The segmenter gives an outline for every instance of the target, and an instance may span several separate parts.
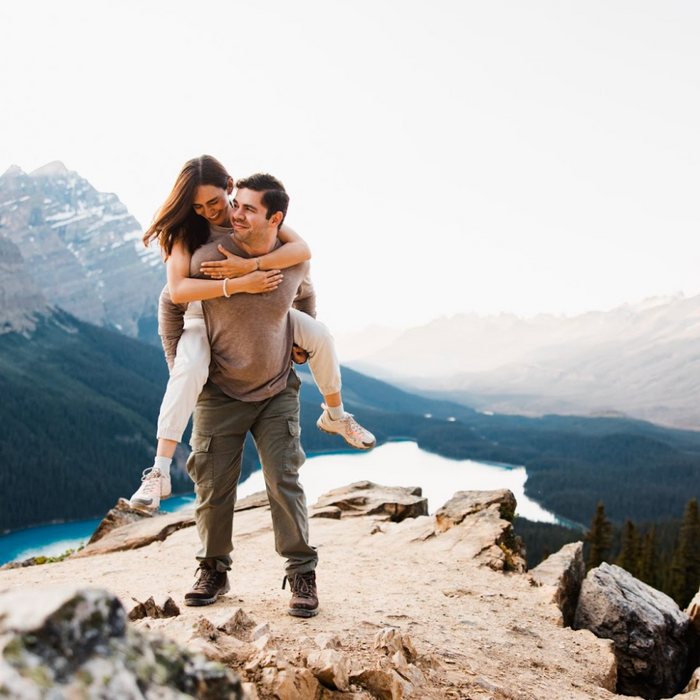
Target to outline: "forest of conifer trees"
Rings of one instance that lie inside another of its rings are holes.
[[[568,542],[583,540],[587,571],[605,562],[618,565],[640,580],[670,596],[682,608],[686,608],[700,588],[700,510],[694,497],[686,505],[682,519],[672,519],[636,524],[628,518],[622,525],[616,525],[606,517],[604,502],[598,502],[589,530],[583,532],[557,525],[530,522],[520,518],[515,521],[516,533],[525,540],[528,551],[528,564],[530,569]]]

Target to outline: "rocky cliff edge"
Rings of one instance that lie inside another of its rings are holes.
[[[209,689],[201,664],[216,661],[234,678],[230,697],[289,700],[400,700],[405,699],[578,700],[615,697],[616,665],[611,643],[585,631],[563,627],[566,591],[560,584],[575,557],[564,554],[538,576],[526,572],[522,548],[509,523],[516,504],[511,492],[460,492],[432,517],[419,489],[392,489],[362,482],[326,495],[311,510],[311,541],[318,547],[320,562],[317,571],[321,608],[318,617],[304,620],[287,616],[288,590],[282,590],[282,562],[275,552],[269,509],[264,496],[245,500],[238,505],[234,526],[235,551],[230,593],[208,608],[186,608],[182,597],[194,582],[198,541],[191,512],[140,518],[121,503],[93,543],[61,563],[0,569],[0,681],[3,662],[19,669],[17,636],[36,615],[60,600],[85,611],[85,590],[106,589],[95,603],[111,610],[109,599],[117,601],[120,640],[138,634],[136,655],[120,651],[120,674],[131,661],[149,683],[162,683],[156,691],[143,680],[133,684],[135,697],[227,697]],[[136,663],[139,656],[162,660],[164,643],[181,645],[187,660],[177,681],[195,689],[181,696],[162,667]],[[76,677],[95,683],[94,672],[83,669]],[[103,697],[92,690],[84,697]]]

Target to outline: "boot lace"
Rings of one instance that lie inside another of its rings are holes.
[[[193,589],[195,591],[207,591],[210,583],[215,582],[216,577],[219,572],[214,570],[203,567],[199,567],[195,572],[195,576],[200,575]]]
[[[314,571],[306,574],[294,574],[290,576],[284,576],[282,588],[284,589],[287,581],[289,581],[291,591],[294,596],[305,598],[314,598],[314,591],[313,587],[315,579]]]

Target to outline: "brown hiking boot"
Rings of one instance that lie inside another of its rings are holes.
[[[291,574],[283,578],[283,590],[288,579],[292,595],[289,605],[288,613],[293,616],[302,617],[311,617],[317,615],[319,604],[314,570],[305,573]]]
[[[184,601],[187,606],[200,606],[212,604],[216,601],[219,596],[227,593],[230,589],[227,572],[221,572],[217,570],[215,561],[211,560],[202,560],[198,569],[199,577],[197,581],[191,590],[185,594]]]

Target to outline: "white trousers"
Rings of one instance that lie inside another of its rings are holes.
[[[157,437],[180,442],[199,395],[208,378],[211,353],[200,301],[188,304],[184,319],[184,329],[177,346],[176,356],[159,413]],[[320,392],[324,395],[340,392],[341,386],[340,368],[333,339],[328,329],[321,323],[305,313],[292,309],[290,313],[295,344],[306,350],[309,356],[309,367]]]

